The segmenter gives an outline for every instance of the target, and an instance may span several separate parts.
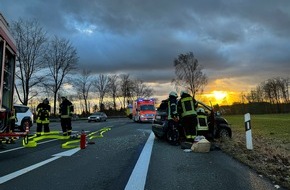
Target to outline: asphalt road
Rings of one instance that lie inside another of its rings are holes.
[[[125,117],[120,119],[110,119],[105,122],[89,123],[83,120],[77,121],[73,121],[73,131],[79,131],[84,130],[93,138],[88,140],[89,143],[85,149],[74,148],[73,146],[77,147],[80,143],[70,144],[72,148],[63,148],[62,145],[68,141],[54,138],[47,138],[37,142],[37,146],[32,148],[23,147],[21,139],[17,140],[15,144],[7,144],[5,148],[0,150],[0,189],[3,190],[40,190],[64,190],[68,189],[73,190],[121,190],[125,189],[130,190],[140,189],[155,190],[162,190],[181,189],[185,190],[200,189],[204,190],[211,189],[259,190],[263,189],[276,189],[270,181],[260,176],[249,168],[236,161],[219,150],[214,150],[207,153],[201,153],[185,152],[178,146],[172,146],[160,140],[155,139],[151,131],[151,124],[143,124],[135,123]],[[51,131],[60,131],[60,123],[56,122],[50,125]],[[30,132],[35,133],[36,123]],[[103,131],[102,137],[100,135],[100,131]]]

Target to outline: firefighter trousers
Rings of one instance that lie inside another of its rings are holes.
[[[186,140],[193,141],[196,136],[197,117],[194,115],[189,115],[191,116],[186,116],[181,119],[181,125],[184,130],[184,135],[185,133]]]
[[[63,133],[63,135],[71,135],[72,129],[72,127],[71,118],[61,118],[61,125]]]
[[[37,123],[37,134],[41,134],[42,130],[42,128],[44,128],[44,132],[47,133],[51,132],[50,131],[49,127],[49,123]]]

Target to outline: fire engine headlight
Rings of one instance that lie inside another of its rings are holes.
[[[146,116],[144,115],[140,115],[141,118],[144,118]]]

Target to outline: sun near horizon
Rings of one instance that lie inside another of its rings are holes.
[[[239,101],[239,97],[240,93],[239,92],[221,91],[213,90],[213,91],[199,95],[196,96],[196,99],[206,103],[208,104],[217,105],[215,104],[222,105],[231,105],[235,102],[237,102]]]

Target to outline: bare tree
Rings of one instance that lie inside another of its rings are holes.
[[[47,52],[44,57],[46,63],[48,67],[48,72],[47,76],[50,78],[42,84],[46,86],[53,92],[54,96],[54,114],[56,114],[56,105],[57,95],[60,89],[65,81],[65,77],[76,69],[76,67],[78,60],[77,53],[76,49],[72,46],[69,40],[64,39],[60,39],[57,37],[55,35],[53,39],[52,39],[47,47]]]
[[[128,74],[124,74],[120,75],[120,96],[123,97],[123,108],[127,107],[126,106],[126,100],[128,101],[132,99],[132,97],[131,92],[133,87],[132,86],[132,82],[130,78],[130,75]]]
[[[83,69],[80,74],[79,78],[76,78],[73,85],[76,90],[77,93],[81,99],[82,100],[84,101],[84,110],[87,115],[89,113],[88,104],[88,98],[90,89],[92,85],[92,76],[89,70]]]
[[[266,93],[267,93],[268,97],[269,98],[271,103],[274,103],[279,104],[280,102],[281,93],[278,85],[277,84],[277,79],[275,78],[271,79],[268,79],[264,84],[263,88]]]
[[[147,97],[148,98],[153,96],[154,92],[153,88],[152,88],[148,86],[147,86],[144,88],[143,97]]]
[[[195,97],[196,93],[201,92],[202,92],[204,87],[207,83],[207,77],[202,71],[202,67],[198,63],[198,61],[194,56],[192,52],[190,52],[186,54],[180,54],[177,59],[174,60],[175,73],[176,77],[172,81],[175,85],[177,87],[182,87],[190,91],[193,97]]]
[[[258,85],[255,89],[251,90],[246,96],[247,100],[250,102],[263,102],[264,100],[264,94],[265,94],[262,86],[260,85]]]
[[[118,81],[118,77],[119,79],[118,75],[110,75],[108,78],[108,92],[111,97],[112,97],[113,103],[113,109],[116,110],[116,103],[117,93],[119,88]]]
[[[133,98],[143,97],[148,98],[152,96],[153,94],[153,89],[149,87],[145,84],[144,83],[142,80],[137,79],[137,80],[132,81],[133,88],[132,89],[132,93],[131,93]]]
[[[32,91],[33,87],[35,87],[43,81],[45,75],[37,75],[38,72],[44,67],[43,56],[46,47],[45,44],[47,40],[46,33],[40,25],[36,20],[22,21],[24,20],[20,19],[12,23],[11,30],[14,37],[16,41],[18,52],[17,56],[16,75],[16,81],[15,88],[17,96],[19,100],[22,104],[27,105],[29,100],[34,97],[38,95],[38,91]]]
[[[280,106],[282,94],[279,84],[279,79],[277,78],[271,78],[273,79],[269,79],[263,83],[263,88],[265,92],[266,96],[270,101],[270,103],[275,104],[276,104],[278,114],[279,112],[280,114]]]
[[[275,103],[274,102],[272,91],[272,86],[267,82],[269,81],[265,81],[261,83],[262,86],[264,91],[266,100],[267,100],[271,103]]]
[[[289,95],[288,91],[289,85],[288,87],[289,81],[289,79],[284,79],[286,78],[278,77],[280,78],[276,78],[276,82],[279,89],[281,93],[281,98],[284,103],[288,103],[289,101]]]
[[[99,103],[100,109],[102,112],[103,108],[103,101],[105,96],[108,91],[109,83],[108,77],[107,75],[99,74],[98,77],[94,83],[94,85],[96,88],[97,92],[99,96]]]
[[[279,112],[281,111],[280,106],[281,103],[289,103],[289,90],[288,92],[289,84],[289,78],[275,77],[276,78],[269,79],[261,83],[262,88],[265,95],[265,99],[269,101],[272,104],[276,104],[277,108],[277,112]]]

